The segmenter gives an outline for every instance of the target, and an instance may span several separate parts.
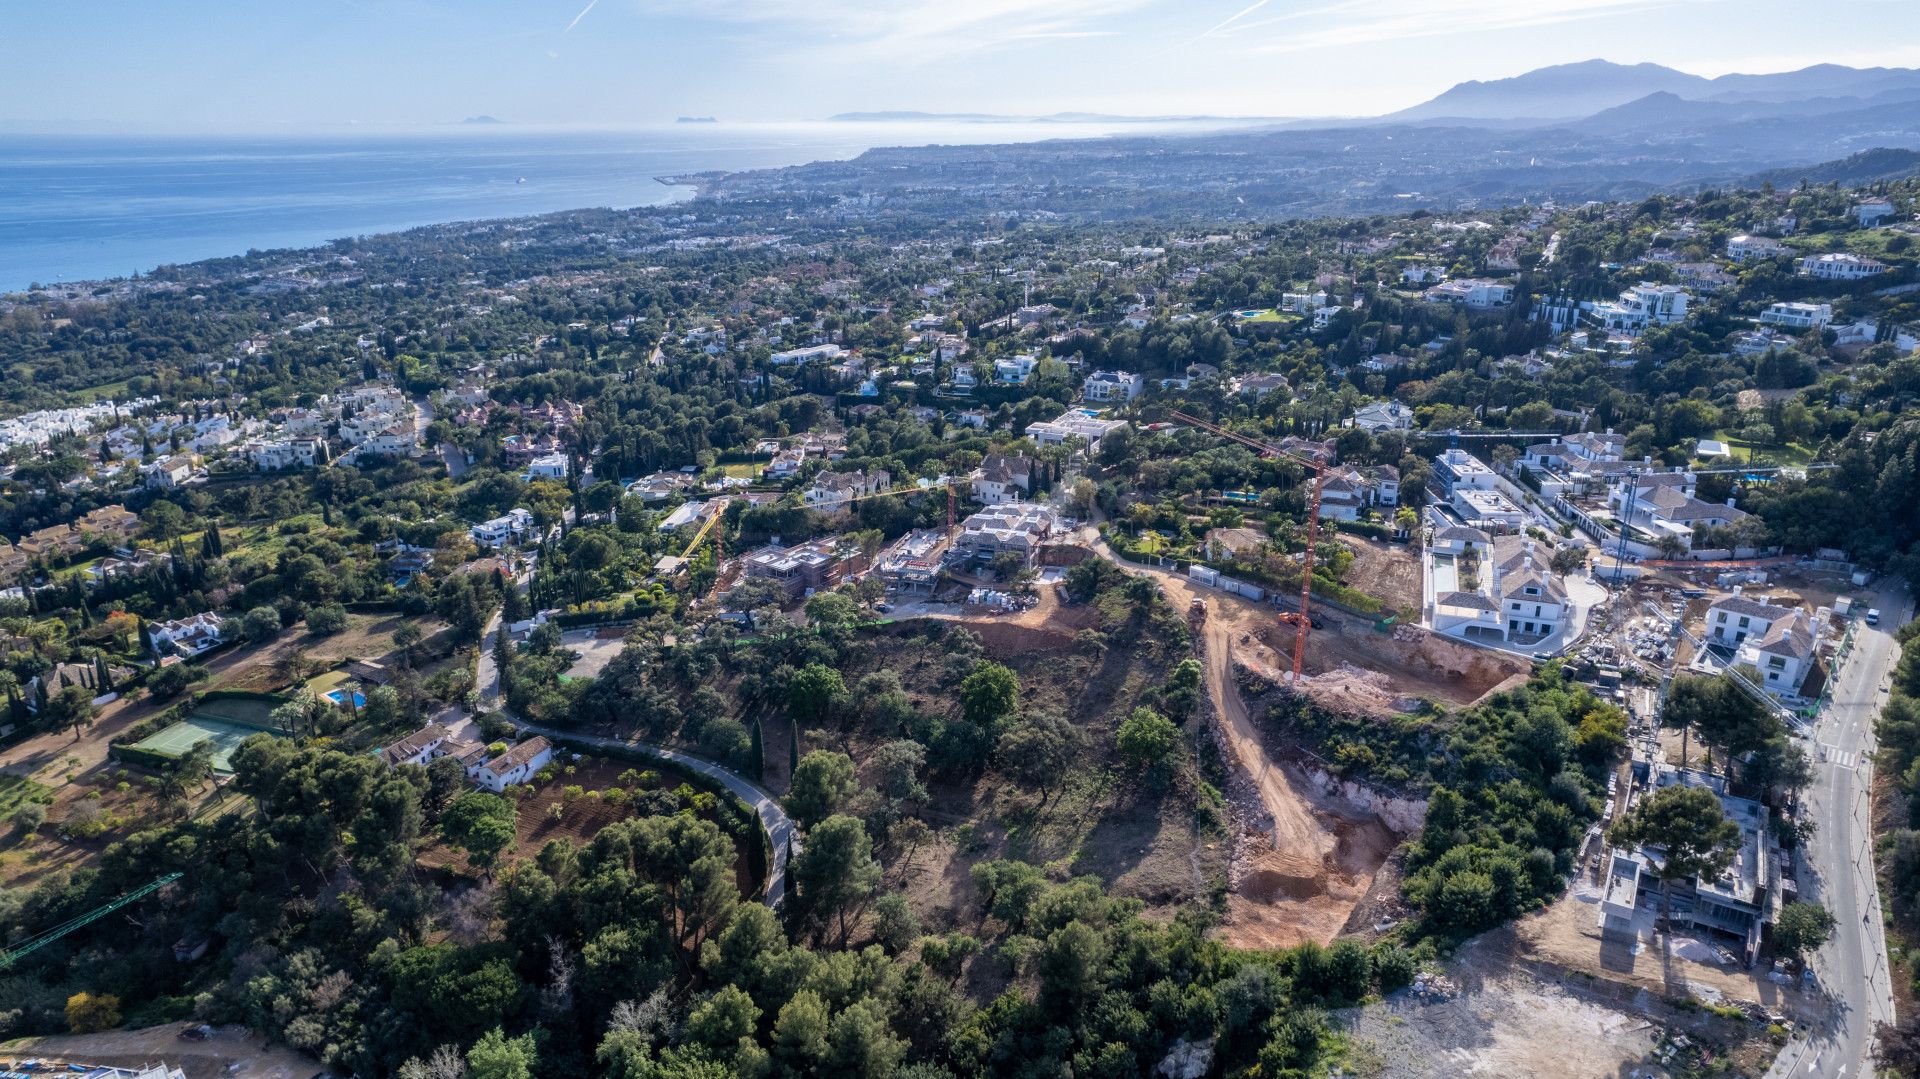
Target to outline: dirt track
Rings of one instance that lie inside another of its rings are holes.
[[[210,1040],[198,1042],[180,1040],[176,1035],[187,1023],[175,1023],[135,1030],[119,1030],[83,1035],[58,1035],[21,1039],[0,1045],[0,1058],[13,1059],[38,1058],[50,1064],[83,1063],[135,1068],[163,1061],[182,1069],[190,1079],[210,1079],[219,1075],[236,1079],[305,1079],[321,1069],[317,1061],[285,1046],[269,1048],[265,1039],[236,1025],[218,1028]]]
[[[1270,609],[1194,585],[1182,576],[1155,569],[1127,566],[1130,571],[1145,572],[1159,580],[1175,610],[1186,610],[1196,596],[1207,600],[1210,614],[1202,630],[1201,658],[1207,695],[1216,710],[1218,733],[1249,790],[1263,819],[1245,821],[1222,939],[1239,947],[1278,948],[1313,940],[1324,944],[1338,935],[1400,839],[1371,814],[1317,798],[1305,778],[1287,762],[1270,758],[1233,678],[1235,661],[1273,672],[1291,662],[1262,639],[1274,622]]]

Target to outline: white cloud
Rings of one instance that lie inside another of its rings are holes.
[[[1259,33],[1251,46],[1255,52],[1280,53],[1369,44],[1398,40],[1549,26],[1713,0],[1430,0],[1413,7],[1400,0],[1340,0],[1332,3],[1241,22],[1235,32],[1255,36],[1255,31],[1277,27],[1304,27],[1281,36]]]
[[[1155,0],[908,0],[879,4],[866,0],[811,0],[803,4],[785,0],[641,0],[642,7],[657,14],[745,24],[768,24],[831,41],[853,52],[897,58],[945,56],[1030,41],[1115,36],[1119,32],[1098,23],[1148,7]]]

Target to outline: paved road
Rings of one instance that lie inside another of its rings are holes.
[[[754,808],[770,844],[771,856],[764,900],[768,906],[778,908],[785,899],[789,845],[796,854],[802,845],[797,827],[770,792],[720,765],[702,758],[645,743],[579,734],[522,722],[519,729],[580,744],[633,751],[674,763],[714,780]]]
[[[717,782],[755,809],[771,851],[764,902],[777,909],[785,900],[789,849],[797,853],[803,844],[797,828],[769,791],[716,763],[692,755],[644,743],[573,733],[526,723],[505,711],[501,713],[523,730],[584,744],[629,750],[676,763]],[[476,680],[483,711],[504,709],[498,671],[491,655],[501,616],[497,611],[487,626],[479,656]]]
[[[1885,698],[1878,690],[1899,657],[1891,632],[1911,618],[1913,606],[1904,593],[1885,591],[1855,601],[1878,606],[1883,614],[1879,628],[1858,625],[1852,652],[1843,666],[1829,704],[1809,735],[1807,749],[1814,762],[1814,780],[1808,792],[1808,812],[1817,827],[1800,880],[1802,897],[1824,903],[1837,922],[1834,939],[1814,958],[1813,969],[1832,1001],[1832,1020],[1792,1041],[1778,1057],[1767,1079],[1831,1079],[1872,1075],[1869,1058],[1875,1024],[1893,1021],[1893,1008],[1879,896],[1873,872],[1869,793],[1874,721]]]

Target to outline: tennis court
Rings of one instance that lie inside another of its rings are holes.
[[[215,717],[197,714],[173,724],[137,743],[136,748],[171,757],[183,757],[200,743],[209,741],[213,742],[213,767],[219,772],[231,772],[230,757],[234,749],[246,738],[262,731],[257,727],[227,722]]]

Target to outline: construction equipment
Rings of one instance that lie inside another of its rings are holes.
[[[1256,450],[1263,456],[1289,459],[1309,470],[1313,478],[1307,510],[1307,536],[1302,568],[1300,607],[1299,612],[1282,612],[1277,616],[1282,622],[1295,625],[1296,631],[1292,670],[1294,684],[1298,684],[1303,676],[1305,643],[1312,626],[1311,611],[1311,583],[1320,522],[1320,511],[1326,478],[1327,465],[1323,462],[1231,431],[1183,412],[1175,411],[1170,414],[1175,419]]]
[[[1188,613],[1188,622],[1190,629],[1196,632],[1205,624],[1208,614],[1208,607],[1204,597],[1195,596],[1191,601]]]
[[[1457,448],[1461,439],[1507,439],[1530,438],[1557,438],[1562,436],[1562,432],[1552,431],[1532,431],[1510,430],[1486,431],[1463,431],[1457,427],[1443,431],[1410,432],[1411,437],[1447,438],[1450,448]]]
[[[72,933],[138,901],[181,878],[184,874],[174,871],[150,883],[31,938],[15,948],[0,953],[0,972],[9,969],[22,958]]]
[[[846,507],[865,500],[887,496],[903,496],[926,493],[937,488],[944,488],[946,495],[946,528],[950,531],[955,527],[956,519],[957,499],[954,482],[951,478],[944,478],[938,481],[929,481],[924,487],[919,484],[896,486],[883,490],[805,504],[808,510],[827,512]]]
[[[723,518],[731,500],[723,497],[713,500],[713,511],[705,515],[705,519],[694,536],[678,556],[662,556],[656,563],[654,568],[657,575],[670,576],[677,574]],[[716,543],[720,542],[716,533]]]

